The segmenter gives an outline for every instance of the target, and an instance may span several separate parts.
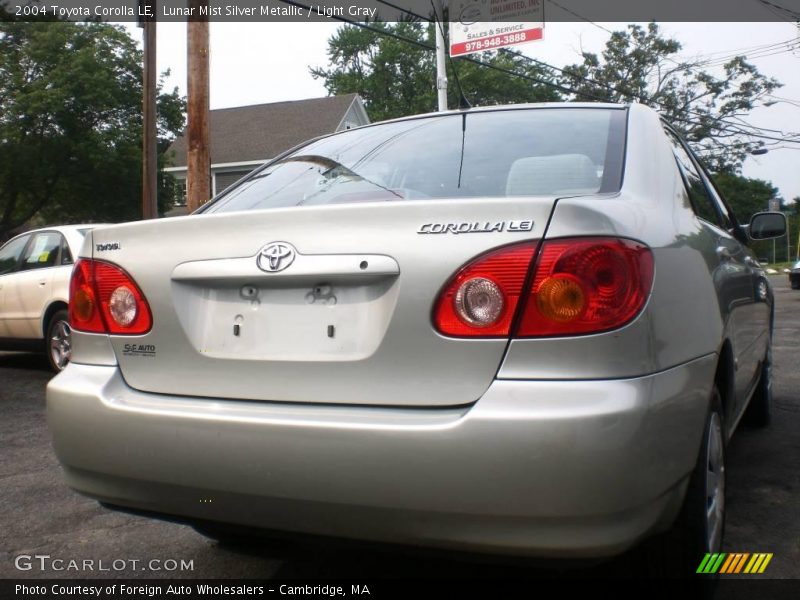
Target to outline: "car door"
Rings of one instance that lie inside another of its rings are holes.
[[[685,183],[692,207],[701,225],[713,240],[713,251],[707,255],[722,314],[725,319],[734,357],[734,398],[730,411],[733,423],[751,387],[757,364],[753,364],[754,329],[752,323],[755,300],[755,285],[753,279],[754,262],[749,249],[736,239],[734,227],[727,212],[722,213],[724,207],[715,195],[700,166],[687,147],[673,131],[667,128],[667,134]]]
[[[765,271],[759,264],[753,251],[734,234],[735,242],[730,242],[742,256],[746,274],[745,281],[752,301],[743,307],[744,316],[739,323],[739,339],[744,346],[740,355],[738,370],[742,372],[741,379],[750,382],[744,394],[737,396],[737,411],[744,409],[745,402],[760,373],[760,366],[765,356],[769,342],[771,323],[772,299]],[[700,166],[705,182],[711,196],[721,213],[726,230],[731,233],[738,227],[735,216],[714,185],[709,174]]]
[[[30,238],[30,235],[22,235],[11,240],[0,248],[0,338],[6,338],[10,337],[8,322],[10,313],[7,303],[7,290],[11,285],[14,277],[16,277],[22,255]]]
[[[4,287],[4,302],[6,313],[6,323],[9,337],[20,339],[36,339],[42,337],[42,317],[51,297],[54,268],[60,266],[60,250],[62,243],[62,235],[57,232],[41,232],[33,234],[22,256],[17,272],[12,276]]]

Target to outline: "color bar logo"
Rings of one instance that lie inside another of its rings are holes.
[[[699,566],[696,572],[700,574],[762,574],[773,557],[773,553],[716,553],[714,554],[706,554]]]

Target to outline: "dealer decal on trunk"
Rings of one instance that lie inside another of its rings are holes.
[[[156,349],[155,345],[124,344],[123,355],[128,356],[134,356],[155,357],[156,353]]]

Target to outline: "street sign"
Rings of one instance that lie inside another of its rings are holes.
[[[544,22],[543,11],[543,0],[450,0],[450,56],[460,56],[534,41],[542,39]]]
[[[781,209],[781,203],[779,199],[770,199],[768,203],[768,210],[772,212],[779,212]]]

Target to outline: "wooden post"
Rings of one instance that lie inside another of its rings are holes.
[[[143,134],[142,205],[142,219],[153,219],[158,217],[157,198],[157,158],[156,97],[157,93],[156,72],[156,19],[147,18],[142,21],[143,30]],[[145,3],[152,6],[152,14],[156,14],[153,0],[149,0]]]
[[[206,202],[211,197],[210,180],[209,118],[209,28],[208,17],[199,17],[200,5],[206,4],[204,0],[190,0],[189,6],[194,8],[193,15],[187,23],[188,93],[187,158],[187,206],[190,213]]]

